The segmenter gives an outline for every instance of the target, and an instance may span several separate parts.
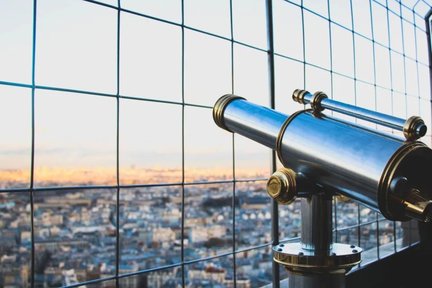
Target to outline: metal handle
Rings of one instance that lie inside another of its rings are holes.
[[[326,109],[371,122],[403,132],[405,139],[411,141],[416,140],[424,136],[427,131],[427,127],[422,119],[417,116],[413,116],[407,119],[407,120],[363,108],[333,100],[328,98],[324,92],[319,91],[312,94],[306,90],[296,89],[292,96],[294,101],[303,104],[310,104],[312,108],[315,112],[320,112]]]

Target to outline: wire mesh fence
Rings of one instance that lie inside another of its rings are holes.
[[[323,90],[334,99],[401,117],[417,114],[431,124],[431,108],[427,29],[424,18],[431,5],[426,1],[346,1],[336,4],[329,1],[248,1],[244,0],[204,1],[179,0],[155,1],[25,0],[0,2],[0,100],[1,104],[0,185],[0,285],[25,287],[61,286],[76,287],[182,287],[209,286],[234,287],[277,286],[286,275],[271,259],[271,245],[280,241],[294,241],[300,237],[300,211],[298,202],[286,207],[277,207],[265,194],[265,179],[279,164],[272,152],[242,138],[222,132],[212,122],[211,107],[221,94],[233,93],[289,114],[302,108],[290,102],[293,89]],[[334,203],[334,239],[340,242],[357,244],[365,249],[362,266],[417,242],[415,223],[402,224],[386,220],[379,214],[354,202],[339,198]],[[424,141],[431,144],[429,133]]]

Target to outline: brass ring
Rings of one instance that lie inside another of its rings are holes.
[[[324,110],[324,109],[321,105],[321,101],[324,99],[328,98],[328,97],[325,93],[321,91],[318,91],[314,93],[311,100],[311,106],[315,113],[316,112],[320,112]]]
[[[388,162],[384,170],[379,183],[378,188],[378,206],[381,212],[387,219],[396,221],[400,221],[409,220],[409,218],[404,217],[403,219],[399,218],[400,215],[396,215],[389,207],[390,198],[388,194],[390,189],[390,185],[396,171],[400,164],[411,151],[427,147],[424,143],[415,141],[417,142],[409,142],[401,146],[392,156]]]
[[[214,121],[218,126],[230,132],[232,132],[225,125],[223,116],[226,106],[231,102],[235,100],[240,99],[245,100],[245,98],[230,94],[226,94],[219,98],[216,102],[213,109],[212,113]]]
[[[301,247],[301,243],[297,242],[295,243],[280,244],[272,247],[274,260],[289,269],[298,270],[308,269],[322,272],[325,271],[333,271],[341,269],[351,270],[349,269],[361,262],[361,254],[363,251],[360,247],[354,246],[354,247],[348,244],[334,243],[328,254],[317,255],[313,252],[306,251]]]
[[[295,89],[292,95],[292,99],[296,102],[300,103],[301,104],[306,104],[304,100],[304,97],[307,93],[311,93],[309,91],[301,89]]]
[[[424,121],[418,116],[413,116],[409,118],[408,118],[405,123],[403,127],[403,133],[406,139],[406,140],[411,141],[416,140],[423,136],[425,136],[424,135],[426,131],[424,131],[423,135],[417,131],[417,127],[421,126],[419,125],[424,125],[426,128]]]
[[[276,139],[276,148],[275,148],[278,158],[283,165],[282,157],[282,154],[281,149],[283,137],[288,126],[293,119],[299,115],[304,112],[309,112],[312,110],[308,109],[306,110],[300,110],[294,113],[288,117],[282,125],[280,130]]]

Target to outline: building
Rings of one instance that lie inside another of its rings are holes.
[[[264,287],[284,280],[287,275],[277,269],[270,256],[272,243],[297,241],[301,234],[300,201],[278,207],[278,219],[265,189],[267,179],[278,163],[267,148],[218,128],[213,121],[211,109],[221,95],[232,93],[246,98],[250,101],[289,114],[304,108],[290,100],[292,91],[298,88],[326,92],[330,98],[401,118],[420,115],[430,127],[432,123],[430,81],[430,0],[314,1],[280,0],[161,1],[67,0],[12,1],[0,1],[0,179],[0,287],[55,287],[71,285],[110,287]],[[348,280],[391,259],[401,257],[418,248],[419,230],[416,222],[393,222],[367,207],[347,199],[337,198],[334,203],[334,240],[364,247],[364,263],[356,268]],[[361,121],[356,121],[380,132],[398,133]],[[432,139],[430,130],[422,140],[430,147]],[[394,273],[390,280],[406,273]]]

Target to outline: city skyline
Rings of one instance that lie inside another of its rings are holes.
[[[266,191],[266,180],[279,162],[273,158],[269,148],[221,129],[212,120],[212,106],[221,95],[231,93],[244,97],[254,103],[270,107],[288,115],[305,107],[291,101],[291,93],[297,88],[326,92],[332,99],[403,118],[419,114],[429,126],[432,122],[427,36],[425,22],[420,15],[427,12],[426,2],[361,0],[342,1],[256,0],[219,0],[215,1],[173,0],[0,0],[0,234],[0,287],[56,287],[92,281],[88,288],[198,287],[237,288],[261,287],[286,278],[286,272],[273,273],[272,241],[295,242],[301,235],[300,199],[287,206],[278,205],[277,213]],[[373,210],[349,200],[334,197],[334,241],[363,247],[363,265],[404,249],[415,241],[415,230],[398,222],[389,221]],[[432,139],[430,131],[423,140],[430,146]]]
[[[176,183],[182,182],[182,178],[187,183],[223,180],[234,180],[233,168],[230,169],[218,167],[208,168],[188,168],[183,172],[182,167],[173,168],[165,167],[144,168],[130,167],[120,167],[120,172],[119,179],[121,185],[157,184]],[[116,167],[109,168],[105,167],[71,168],[65,167],[39,167],[35,169],[34,180],[35,187],[41,187],[53,185],[57,186],[68,185],[116,185],[117,181]],[[15,188],[24,188],[29,186],[30,176],[30,170],[14,169],[0,169],[0,189]],[[263,167],[235,168],[235,175],[236,179],[267,179],[270,174],[270,166],[266,169]]]

